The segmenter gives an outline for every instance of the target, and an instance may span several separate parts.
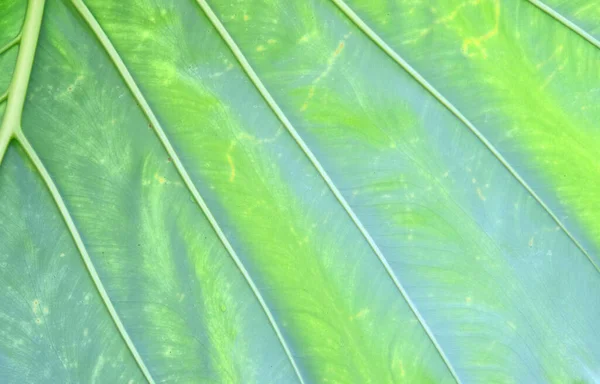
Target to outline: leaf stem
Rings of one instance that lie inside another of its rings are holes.
[[[6,107],[0,128],[0,163],[1,163],[9,143],[14,136],[17,130],[20,129],[22,113],[34,58],[41,24],[45,0],[29,0],[27,8],[26,14],[21,33],[14,39],[2,48],[2,52],[20,42],[20,47],[12,79],[6,94],[8,98]]]
[[[132,354],[144,376],[145,376],[149,383],[155,384],[148,370],[144,364],[140,356],[117,313],[108,295],[88,253],[80,234],[70,214],[58,189],[40,158],[20,128],[15,134],[15,138],[21,145],[25,152],[40,174],[52,197],[78,249],[87,270],[100,296],[121,336]]]
[[[9,93],[7,89],[1,96],[0,94],[0,104],[2,104],[7,98]]]

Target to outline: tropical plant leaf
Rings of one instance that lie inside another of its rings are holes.
[[[143,382],[288,383],[596,382],[600,376],[600,300],[600,171],[598,6],[592,1],[484,0],[475,1],[325,0],[140,0],[124,2],[99,0],[3,0],[0,7],[0,89],[2,93],[0,136],[0,382]]]

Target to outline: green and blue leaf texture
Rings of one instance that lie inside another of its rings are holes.
[[[0,0],[0,383],[556,383],[600,383],[600,3],[596,0],[19,0]]]

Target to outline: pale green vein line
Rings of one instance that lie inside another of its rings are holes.
[[[16,37],[0,48],[0,54],[2,54],[11,48],[15,45],[19,43],[21,39],[21,33],[19,33]],[[43,1],[42,3],[42,8],[43,6]]]
[[[40,174],[51,194],[72,236],[81,255],[87,270],[93,281],[113,321],[141,370],[150,384],[155,384],[149,373],[116,312],[103,286],[71,217],[57,188],[39,157],[21,130],[22,114],[34,59],[45,4],[45,0],[29,0],[24,23],[20,34],[10,43],[15,44],[20,41],[20,47],[12,80],[6,95],[10,95],[0,129],[0,163],[10,141],[13,137],[17,139]]]
[[[1,104],[7,99],[8,95],[8,90],[6,91],[1,95],[0,96],[0,104]]]
[[[377,45],[441,103],[445,107],[457,117],[488,149],[513,176],[543,208],[552,218],[574,244],[587,258],[599,274],[600,268],[587,251],[571,233],[561,221],[539,196],[518,173],[493,145],[458,109],[435,88],[418,72],[396,52],[375,32],[342,0],[331,0],[343,13]]]
[[[87,270],[110,315],[120,334],[133,356],[143,374],[150,384],[155,384],[149,372],[119,317],[111,301],[95,268],[85,246],[78,230],[66,206],[62,197],[55,184],[43,163],[21,130],[20,129],[15,133],[15,137],[21,145],[32,162],[40,174],[64,220],[80,254]]]
[[[461,382],[458,376],[429,326],[401,283],[396,276],[386,258],[360,220],[349,205],[330,177],[279,106],[265,86],[227,30],[205,0],[196,0],[213,25],[230,49],[245,72],[266,102],[311,162],[367,242],[376,255],[397,288],[422,326],[428,336],[457,382]]]
[[[9,142],[16,131],[20,126],[23,108],[24,104],[31,71],[33,64],[42,19],[45,0],[29,0],[25,17],[21,31],[18,36],[6,45],[3,50],[10,48],[13,44],[21,43],[10,85],[6,92],[8,98],[6,108],[0,126],[0,163],[1,163]]]
[[[72,0],[75,6],[104,48],[151,124],[155,132],[171,159],[182,179],[213,228],[219,238],[250,287],[266,315],[280,342],[301,383],[304,381],[289,347],[272,313],[253,280],[208,207],[189,175],[155,115],[120,56],[99,24],[85,4],[80,0]]]
[[[537,0],[527,0],[532,4],[570,29],[579,35],[590,43],[596,47],[600,49],[600,41],[594,37],[582,28],[552,8],[541,1]]]

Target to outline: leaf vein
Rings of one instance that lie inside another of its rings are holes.
[[[120,334],[134,358],[140,369],[150,384],[154,384],[154,381],[144,363],[113,305],[111,300],[95,268],[79,232],[57,187],[51,177],[42,161],[21,130],[19,130],[15,135],[16,140],[21,144],[25,152],[40,174],[54,201],[73,239],[85,265],[87,270],[111,317]]]
[[[324,168],[298,133],[294,127],[262,82],[236,43],[214,12],[205,0],[196,0],[222,38],[236,58],[242,68],[273,112],[279,119],[313,165],[367,242],[383,266],[385,270],[419,322],[454,378],[458,383],[462,383],[432,331],[403,286],[396,276],[386,258],[360,220],[349,205]]]
[[[372,29],[342,0],[331,0],[357,27],[399,65],[407,72],[425,89],[462,122],[486,147],[509,172],[527,191],[542,207],[551,217],[579,250],[583,253],[599,274],[600,268],[584,247],[580,243],[550,208],[510,164],[485,136],[447,99],[404,59],[392,48]]]
[[[600,50],[600,41],[594,37],[584,29],[558,12],[548,5],[539,0],[528,0],[531,4],[535,6],[571,30],[579,35]]]
[[[219,239],[226,249],[248,284],[267,317],[296,373],[301,383],[304,383],[298,367],[272,313],[255,283],[223,231],[194,184],[158,120],[126,66],[104,31],[82,0],[73,0],[74,5],[102,45],[144,113],[150,122],[156,135],[167,152],[189,191],[191,192],[196,202],[208,220]]]

